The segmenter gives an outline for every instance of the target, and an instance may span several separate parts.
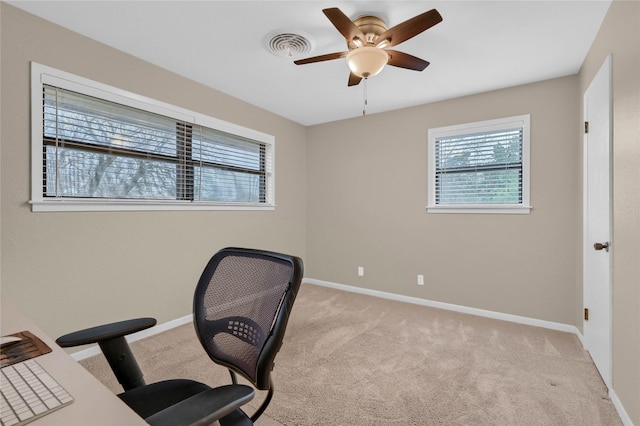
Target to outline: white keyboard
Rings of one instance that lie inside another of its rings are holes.
[[[73,402],[73,397],[65,390],[34,360],[30,359],[22,362],[2,367],[0,377],[0,388],[1,392],[0,407],[0,425],[5,426],[20,426],[48,414]]]

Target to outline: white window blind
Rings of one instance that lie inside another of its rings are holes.
[[[266,145],[218,131],[198,126],[192,137],[192,150],[191,154],[193,169],[194,192],[193,197],[200,200],[231,202],[239,201],[255,203],[263,203],[267,201],[266,172],[271,167],[270,158],[267,154]]]
[[[188,206],[216,205],[249,207],[272,206],[273,196],[273,147],[271,143],[251,138],[252,130],[236,135],[232,124],[224,130],[210,127],[176,116],[166,115],[65,88],[43,83],[41,87],[41,170],[40,191],[34,190],[36,202],[94,202],[99,201],[131,206],[137,201],[153,205],[184,203]],[[206,116],[200,121],[208,122]],[[215,124],[218,120],[208,119]]]
[[[429,207],[436,209],[440,208],[457,209],[491,209],[528,207],[528,115],[486,122],[430,130],[430,190]]]

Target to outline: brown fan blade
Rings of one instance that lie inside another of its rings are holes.
[[[401,43],[417,35],[442,21],[442,17],[436,9],[431,10],[416,16],[408,20],[389,29],[380,35],[376,40],[376,45],[379,47],[390,47]]]
[[[326,16],[336,28],[345,38],[349,45],[354,39],[359,38],[364,44],[365,37],[361,30],[338,8],[329,8],[327,9],[323,9],[323,12]]]
[[[312,63],[325,61],[337,59],[341,58],[346,57],[349,52],[338,52],[334,53],[328,54],[297,60],[293,62],[297,65],[300,65]]]
[[[349,88],[351,86],[358,85],[362,79],[362,77],[360,77],[354,74],[355,73],[350,73],[348,83]]]
[[[388,65],[390,65],[398,67],[412,70],[421,71],[425,69],[429,64],[429,62],[411,55],[401,52],[393,50],[385,50],[389,56]]]

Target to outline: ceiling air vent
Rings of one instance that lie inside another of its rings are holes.
[[[310,35],[301,31],[276,30],[267,35],[264,40],[267,50],[276,56],[289,58],[290,57],[295,57],[303,54],[307,54],[313,50],[314,43]]]

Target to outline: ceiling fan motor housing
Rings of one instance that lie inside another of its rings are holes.
[[[387,30],[387,27],[384,21],[378,17],[370,15],[366,15],[358,18],[353,21],[354,23],[361,31],[365,36],[365,40],[362,39],[363,45],[375,45],[377,37]],[[361,46],[353,41],[348,41],[348,48],[352,50]]]

